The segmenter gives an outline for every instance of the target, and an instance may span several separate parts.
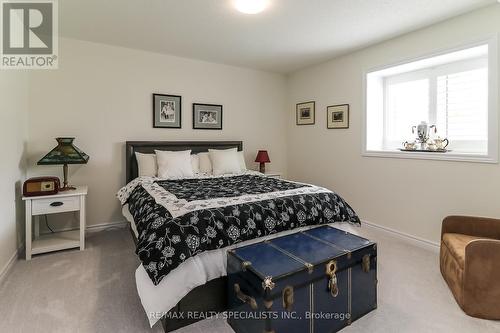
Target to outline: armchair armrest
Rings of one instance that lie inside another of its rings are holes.
[[[444,233],[458,233],[472,236],[500,239],[500,219],[478,217],[458,216],[448,216],[443,220],[441,234],[441,239]]]
[[[500,319],[500,240],[476,240],[471,242],[466,246],[465,253],[465,269],[463,277],[464,305],[466,312],[472,315],[487,319]]]

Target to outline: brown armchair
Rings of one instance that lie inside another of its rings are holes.
[[[468,315],[480,318],[500,320],[500,219],[458,216],[449,216],[444,219],[442,224],[440,258],[440,266],[442,275],[450,288],[458,304]]]

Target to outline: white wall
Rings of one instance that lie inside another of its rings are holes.
[[[21,201],[21,186],[26,174],[26,166],[25,159],[27,140],[28,88],[27,74],[19,71],[0,71],[0,140],[1,144],[0,167],[0,274],[4,272],[4,268],[15,254],[23,239],[24,223],[23,205]]]
[[[58,136],[76,136],[75,144],[90,156],[90,164],[81,166],[70,166],[70,180],[72,184],[89,184],[88,209],[88,224],[99,224],[123,220],[115,193],[125,182],[125,161],[124,142],[128,140],[243,140],[248,167],[257,168],[253,162],[258,149],[268,149],[272,163],[268,166],[272,170],[286,172],[286,113],[286,85],[284,76],[246,69],[81,41],[62,39],[60,43],[60,69],[53,71],[37,71],[30,74],[30,98],[31,106],[29,124],[30,141],[29,146],[29,175],[57,175],[62,177],[62,168],[36,166],[36,161],[56,145],[54,138]],[[152,129],[152,97],[153,93],[182,95],[182,129]],[[223,104],[223,131],[192,130],[192,106],[192,102]]]
[[[257,150],[263,148],[268,149],[272,158],[271,170],[282,171],[295,179],[319,184],[332,188],[344,196],[360,214],[363,219],[434,241],[439,239],[441,219],[448,214],[463,214],[500,216],[500,206],[497,199],[500,182],[500,167],[496,165],[432,161],[371,158],[361,156],[362,72],[367,69],[469,42],[500,31],[500,5],[483,9],[298,72],[285,77],[275,74],[81,41],[62,39],[60,44],[60,69],[56,71],[35,71],[30,74],[29,155],[29,175],[61,175],[61,167],[39,167],[35,165],[38,159],[56,144],[53,138],[60,136],[76,136],[76,144],[91,156],[90,164],[82,166],[70,166],[70,179],[73,184],[89,184],[88,221],[90,225],[123,220],[114,192],[124,183],[124,141],[129,140],[244,140],[248,165],[255,167],[252,161]],[[183,95],[183,129],[152,129],[152,92]],[[194,101],[224,104],[224,131],[191,130],[191,105]],[[347,130],[326,130],[326,105],[351,103],[351,128]],[[316,100],[316,126],[295,126],[295,102]]]
[[[411,160],[365,157],[361,157],[363,97],[363,71],[378,66],[392,63],[446,48],[458,46],[500,32],[500,6],[494,5],[436,25],[298,72],[288,76],[288,175],[295,179],[319,184],[333,189],[345,197],[365,220],[432,241],[439,241],[442,218],[450,214],[465,214],[500,217],[500,165],[420,160]],[[349,103],[351,107],[351,121],[350,130],[326,130],[326,105]],[[295,126],[295,103],[316,100],[316,126]]]

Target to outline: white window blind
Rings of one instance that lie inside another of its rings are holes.
[[[438,133],[434,135],[449,139],[450,144],[448,148],[456,152],[476,154],[483,154],[487,152],[488,146],[488,66],[485,56],[443,64],[429,68],[384,77],[384,114],[383,147],[387,150],[400,148],[403,141],[414,140],[415,136],[411,131],[412,126],[416,125],[423,121],[437,126]]]
[[[437,77],[437,126],[452,143],[455,149],[459,151],[469,152],[483,153],[487,152],[488,130],[488,71],[486,66],[471,70],[449,73],[445,75],[441,75]]]

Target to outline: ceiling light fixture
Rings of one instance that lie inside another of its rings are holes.
[[[269,0],[235,0],[234,3],[237,10],[243,13],[248,14],[256,14],[261,12],[268,6]]]

